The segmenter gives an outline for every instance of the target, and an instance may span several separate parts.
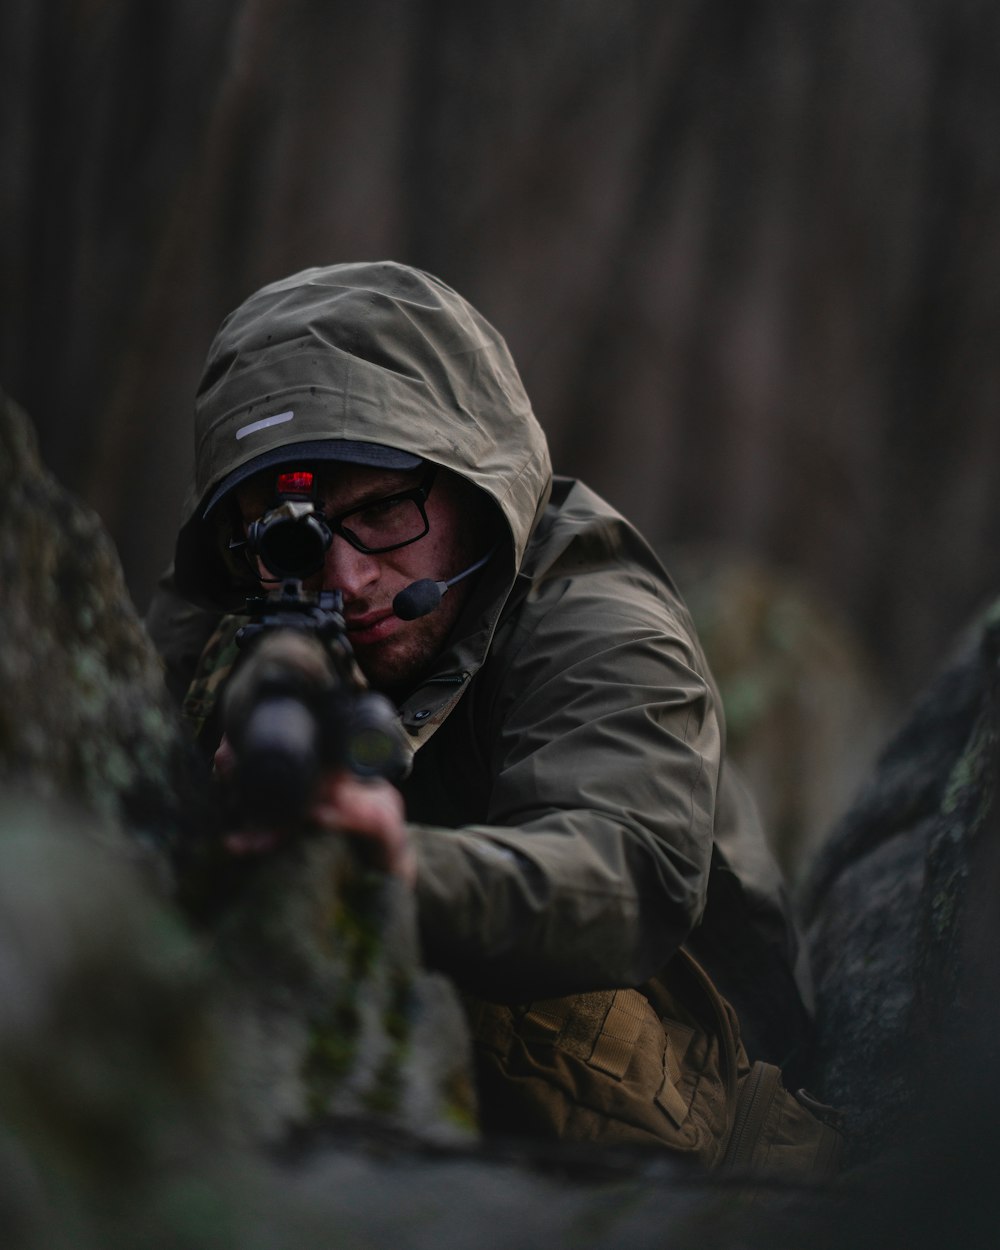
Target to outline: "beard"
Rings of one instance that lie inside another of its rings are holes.
[[[415,688],[432,667],[444,649],[465,603],[470,587],[460,584],[449,590],[437,607],[424,616],[408,622],[395,634],[387,639],[371,644],[353,643],[354,655],[371,688],[390,697],[398,704]]]

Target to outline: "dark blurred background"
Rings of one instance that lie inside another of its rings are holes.
[[[852,691],[832,732],[842,754],[920,686],[961,624],[996,590],[1000,524],[1000,229],[1000,7],[991,0],[557,0],[6,0],[0,10],[0,279],[3,324],[0,384],[32,414],[49,467],[100,512],[116,540],[140,610],[168,557],[191,459],[190,404],[206,348],[222,315],[258,285],[310,264],[391,257],[430,269],[469,297],[507,336],[561,471],[583,477],[635,520],[661,548],[713,635],[759,618],[755,657],[730,683],[720,651],[736,739],[780,685],[813,703]],[[789,640],[814,655],[774,676],[773,657]],[[810,737],[799,712],[784,740]]]

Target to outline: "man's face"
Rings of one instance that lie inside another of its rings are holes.
[[[365,554],[335,533],[321,570],[303,583],[306,590],[341,590],[348,636],[360,666],[373,688],[398,693],[413,683],[441,650],[468,596],[470,582],[462,581],[448,591],[435,611],[413,621],[403,621],[392,612],[392,601],[397,593],[418,579],[447,580],[486,553],[484,505],[475,488],[444,469],[439,469],[425,504],[429,533],[411,544],[378,554]],[[406,472],[342,463],[313,464],[317,485],[317,508],[332,517],[420,485],[426,468]],[[236,489],[236,496],[245,526],[258,519],[274,504],[277,469],[263,471]],[[258,570],[264,579],[273,576],[261,565]]]

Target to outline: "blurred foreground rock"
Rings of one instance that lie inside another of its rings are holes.
[[[245,1230],[243,1207],[238,1201],[230,1124],[216,1078],[223,1058],[223,1040],[211,1008],[211,979],[205,954],[131,861],[108,846],[104,827],[35,802],[7,799],[0,807],[0,1214],[6,1247],[83,1249],[102,1245],[205,1246],[208,1232],[223,1245],[237,1244]],[[250,1168],[239,1185],[253,1185],[253,1160]]]
[[[216,1064],[209,1092],[227,1103],[229,1129],[246,1143],[281,1142],[291,1132],[333,1116],[373,1116],[425,1138],[469,1138],[475,1119],[464,1018],[449,983],[420,969],[412,900],[392,882],[363,869],[343,840],[298,839],[272,857],[230,869],[214,851],[217,819],[210,778],[189,747],[164,689],[161,668],[125,591],[116,555],[97,518],[60,488],[39,462],[31,425],[15,405],[0,402],[0,579],[5,597],[0,625],[0,799],[7,803],[0,843],[38,849],[36,889],[28,866],[10,876],[4,899],[19,909],[4,968],[17,968],[11,1010],[35,982],[39,1003],[24,1051],[56,1066],[51,1034],[63,1009],[76,1018],[65,993],[86,999],[102,977],[127,976],[147,944],[141,924],[154,933],[173,925],[211,983],[213,1026],[225,1036],[225,1061]],[[138,1064],[168,1062],[159,1052],[143,1053],[152,1036],[143,1012],[157,994],[151,989],[126,1019],[111,1011],[103,1034],[123,1033],[120,1047],[136,1046]],[[110,1064],[91,1082],[93,1099],[108,1098],[111,1121],[142,1084]],[[70,1029],[58,1040],[88,1065],[95,1035],[89,1023],[79,1037]],[[45,962],[51,947],[75,974],[49,979]],[[198,903],[198,923],[193,926],[173,901],[178,896]],[[50,844],[52,826],[68,821],[83,831]],[[116,921],[116,898],[130,918],[123,930]],[[111,1001],[95,997],[94,1021]],[[217,899],[206,899],[206,885],[220,886]]]
[[[98,518],[66,493],[39,463],[34,431],[24,414],[0,392],[0,584],[3,596],[0,639],[0,787],[44,798],[60,798],[105,819],[108,830],[124,828],[167,843],[197,817],[199,793],[165,693],[159,663],[130,604],[115,551]]]
[[[216,962],[134,863],[105,845],[101,827],[33,801],[0,803],[0,1221],[4,1250],[318,1250],[332,1245],[405,1247],[575,1245],[589,1228],[585,1244],[615,1246],[620,1233],[639,1246],[663,1245],[663,1228],[673,1226],[671,1245],[694,1247],[706,1195],[700,1180],[677,1177],[668,1162],[552,1155],[529,1166],[525,1156],[419,1138],[371,1115],[366,1124],[328,1121],[270,1151],[245,1130],[248,1107],[270,1100],[270,1090],[229,1079],[248,1058],[239,1043],[247,1024],[218,1011],[219,971]],[[280,1032],[256,1038],[261,1047],[281,1044]]]

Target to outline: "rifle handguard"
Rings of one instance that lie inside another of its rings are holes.
[[[366,687],[350,648],[339,612],[330,608],[318,608],[290,583],[283,588],[280,598],[265,600],[265,620],[247,629],[248,653],[235,670],[223,697],[224,728],[235,757],[234,787],[243,820],[284,827],[294,823],[308,807],[322,771],[346,768],[361,777],[382,777],[396,784],[407,774],[409,754],[395,708],[389,700]]]

